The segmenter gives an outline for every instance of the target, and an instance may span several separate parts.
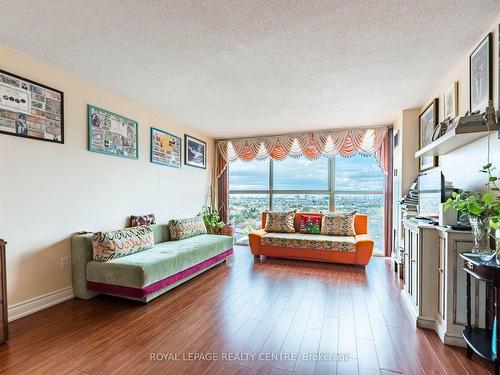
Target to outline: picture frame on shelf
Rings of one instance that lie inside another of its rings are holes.
[[[443,95],[444,119],[448,119],[451,120],[458,116],[458,81],[455,81],[447,88]]]
[[[480,111],[481,113],[485,111],[488,102],[492,97],[492,35],[490,32],[474,50],[469,57],[469,87],[470,109],[471,112]]]
[[[132,159],[139,159],[138,128],[138,122],[104,109],[88,104],[88,151]]]
[[[0,69],[0,133],[25,138],[55,143],[64,144],[64,93],[59,90]]]
[[[439,101],[436,97],[424,110],[419,116],[419,149],[422,149],[426,146],[432,142],[432,139],[435,129],[438,124],[438,119]],[[424,171],[437,166],[438,165],[438,161],[437,157],[433,156],[425,156],[419,158],[419,167],[420,171]]]
[[[186,165],[203,169],[206,169],[206,142],[200,140],[186,134],[184,136],[184,151],[185,149],[184,158],[184,164]]]
[[[169,167],[177,168],[181,168],[182,141],[181,138],[157,128],[151,127],[150,134],[150,159],[151,163],[157,164]]]

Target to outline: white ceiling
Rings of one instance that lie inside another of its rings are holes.
[[[0,41],[91,81],[146,104],[167,117],[215,137],[243,136],[318,129],[391,123],[401,108],[419,107],[443,73],[464,56],[500,14],[500,2],[492,0],[346,1],[298,0],[217,1],[161,0],[27,0],[7,1],[3,0],[0,13]]]

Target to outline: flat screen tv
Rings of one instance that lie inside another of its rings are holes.
[[[445,201],[445,180],[441,171],[432,171],[422,174],[418,179],[419,200],[418,213],[419,217],[426,218],[437,222],[439,218],[439,205]]]

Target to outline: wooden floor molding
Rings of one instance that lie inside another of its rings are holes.
[[[288,374],[468,374],[479,375],[492,373],[492,366],[475,358],[466,360],[464,349],[444,346],[433,331],[415,328],[405,310],[400,295],[399,280],[391,269],[390,260],[375,257],[364,270],[356,267],[274,259],[254,260],[247,247],[238,247],[229,261],[178,287],[146,305],[116,298],[101,296],[87,301],[73,299],[11,322],[11,340],[0,348],[0,373],[59,374]]]
[[[10,322],[28,315],[74,298],[73,287],[68,287],[52,292],[9,306],[8,311],[8,320]]]

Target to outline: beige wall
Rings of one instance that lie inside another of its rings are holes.
[[[489,32],[493,33],[492,41],[493,43],[493,103],[498,111],[498,23],[484,29],[484,34],[470,46],[470,50],[457,62],[453,62],[448,73],[444,76],[441,82],[437,82],[434,88],[429,94],[428,98],[422,106],[421,111],[436,97],[439,98],[439,121],[442,121],[444,116],[443,95],[444,91],[455,81],[459,82],[458,96],[459,98],[459,114],[463,116],[469,108],[469,55],[487,34]],[[486,164],[487,156],[487,138],[485,137],[473,143],[448,154],[439,157],[439,166],[443,172],[447,181],[451,181],[457,187],[464,189],[484,189],[484,185],[485,181],[484,174],[478,172],[482,165]],[[496,166],[500,168],[500,141],[497,136],[496,131],[490,136],[491,144],[491,160]]]
[[[0,134],[0,237],[8,241],[7,269],[9,306],[71,285],[71,269],[60,269],[60,257],[71,255],[70,236],[77,231],[109,230],[125,226],[127,217],[131,214],[155,213],[159,222],[166,222],[171,218],[195,215],[205,203],[208,195],[213,157],[214,140],[159,116],[146,106],[133,102],[8,48],[0,44],[0,68],[63,91],[65,95],[65,144],[61,145]],[[88,102],[139,121],[139,161],[94,153],[87,151],[87,132],[86,111]],[[149,132],[152,125],[183,138],[185,132],[208,142],[208,170],[183,166],[178,170],[149,163]]]
[[[414,154],[418,149],[418,116],[421,109],[404,109],[400,114],[394,123],[394,135],[397,131],[399,135],[399,144],[394,150],[394,167],[397,171],[398,176],[394,178],[399,182],[399,187],[400,197],[408,193],[409,188],[418,175],[418,159],[414,159]]]

